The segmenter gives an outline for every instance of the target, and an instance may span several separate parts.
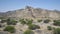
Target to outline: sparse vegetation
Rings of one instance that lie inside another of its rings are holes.
[[[31,19],[32,20],[27,20],[27,25],[32,24],[33,20]]]
[[[15,32],[15,28],[12,26],[9,26],[5,27],[4,31],[7,31],[13,33]]]
[[[40,29],[40,26],[32,24],[30,24],[28,28],[32,30],[39,29]]]
[[[60,20],[54,20],[54,21],[53,25],[58,26],[60,26]]]
[[[7,24],[10,25],[16,25],[17,21],[13,19],[9,19],[11,18],[7,19]]]
[[[60,28],[55,28],[53,32],[53,34],[60,34]]]
[[[1,23],[3,23],[7,21],[3,19],[2,20],[1,18]]]
[[[27,30],[23,33],[26,34],[33,34],[35,33],[31,30]]]
[[[27,27],[32,30],[38,29],[41,28],[37,25],[32,24],[33,20],[31,19],[20,19],[21,24],[26,24],[30,27]]]
[[[49,21],[51,20],[48,19],[44,20],[44,23],[49,23]]]
[[[49,30],[52,30],[52,27],[51,26],[47,26],[48,31]]]
[[[20,24],[24,24],[22,25],[26,24],[26,21],[23,19],[18,20],[22,23]]]
[[[37,20],[37,22],[41,22],[43,20]]]
[[[25,25],[24,24],[30,25],[28,24],[32,24],[33,20],[31,19],[32,20],[26,19],[20,19],[21,24]]]

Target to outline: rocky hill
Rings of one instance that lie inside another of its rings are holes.
[[[20,18],[46,18],[55,19],[59,19],[60,17],[60,11],[54,10],[48,10],[39,8],[35,8],[28,6],[25,7],[25,8],[17,10],[11,11],[9,11],[5,13],[0,13],[0,17],[3,16],[3,17],[7,17]]]

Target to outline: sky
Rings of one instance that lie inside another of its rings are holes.
[[[4,12],[14,10],[20,9],[25,7],[26,6],[31,6],[37,8],[41,8],[51,10],[57,9],[55,10],[60,10],[60,0],[0,0],[0,12]]]

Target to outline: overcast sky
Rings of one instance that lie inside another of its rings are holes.
[[[52,10],[55,9],[60,10],[60,0],[0,0],[0,12],[4,12],[12,10],[20,9],[25,7],[26,5],[30,6],[35,7],[46,9]]]

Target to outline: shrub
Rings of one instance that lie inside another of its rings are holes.
[[[38,20],[36,21],[41,22],[43,20]]]
[[[53,25],[60,26],[60,20],[54,20],[54,21]]]
[[[35,33],[31,30],[27,30],[23,33],[26,34],[33,34]]]
[[[44,20],[44,23],[49,23],[49,21],[51,20],[48,19]]]
[[[60,34],[60,28],[55,28],[53,32],[55,34]]]
[[[15,28],[12,26],[9,26],[5,27],[4,31],[7,31],[13,33],[15,32]]]
[[[47,26],[48,31],[49,30],[52,30],[52,27],[51,26]]]
[[[27,20],[27,24],[26,22],[27,25],[32,24],[33,20],[31,19],[32,20]]]
[[[26,19],[20,19],[19,22],[20,20],[21,24],[28,24],[26,25],[32,24],[33,20],[31,19],[32,20]]]
[[[22,25],[26,24],[26,21],[23,19],[18,20],[22,23],[20,24],[24,24]]]
[[[39,29],[40,29],[40,26],[32,24],[30,24],[28,28],[32,30]]]
[[[16,25],[17,21],[13,19],[7,19],[7,24],[10,25]]]
[[[26,21],[23,20],[22,22],[21,20],[21,24],[26,24]]]
[[[24,20],[25,19],[21,19],[19,20],[20,22]]]
[[[2,23],[6,22],[6,20],[2,19],[1,22]]]

